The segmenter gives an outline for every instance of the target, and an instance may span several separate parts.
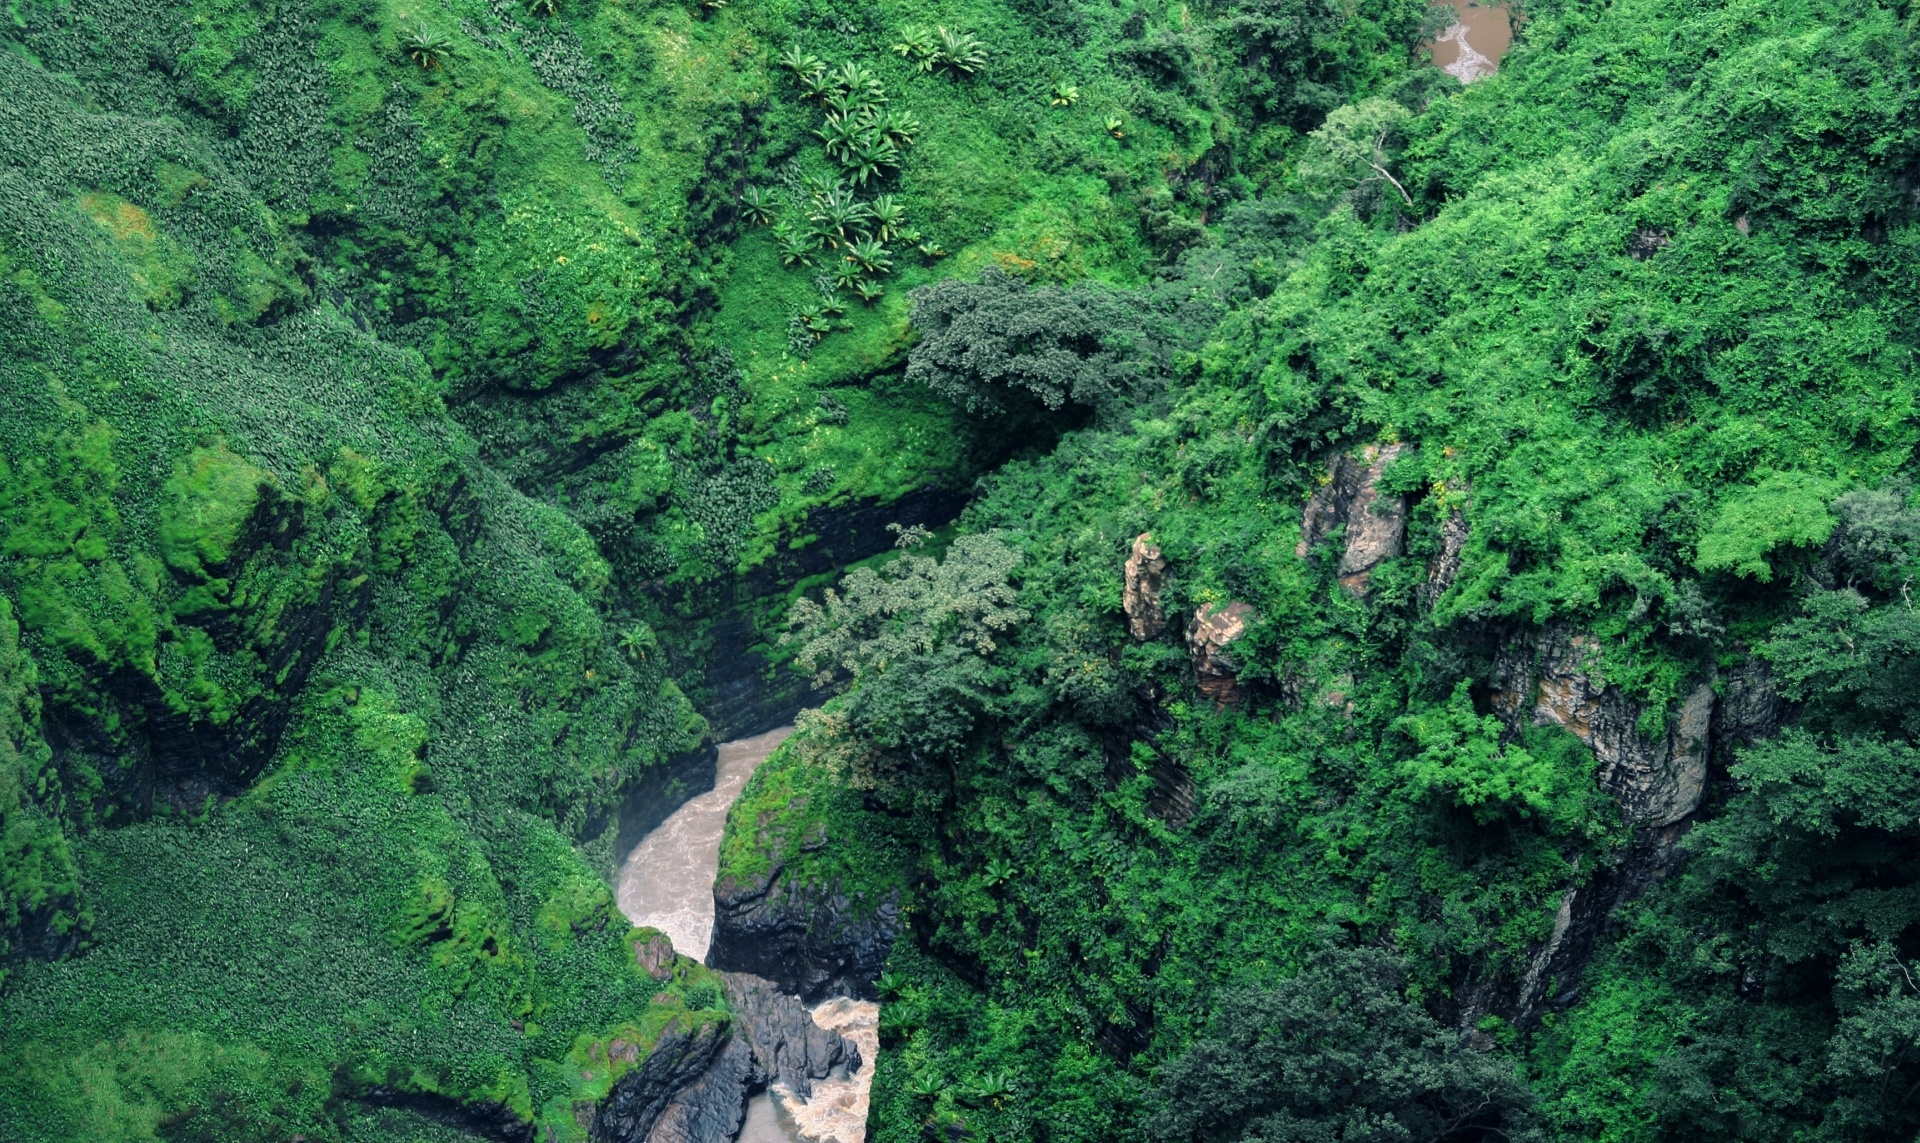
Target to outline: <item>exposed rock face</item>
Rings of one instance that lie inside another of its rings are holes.
[[[1462,554],[1469,532],[1464,512],[1455,508],[1443,523],[1441,530],[1441,549],[1430,562],[1427,571],[1427,580],[1421,592],[1424,602],[1431,608],[1453,584],[1462,565]]]
[[[670,1097],[646,1137],[647,1143],[732,1143],[742,1127],[753,1067],[751,1049],[742,1038],[730,1037],[704,1073]]]
[[[819,1025],[797,997],[781,992],[774,982],[750,974],[725,973],[728,998],[735,1014],[736,1032],[749,1047],[755,1085],[779,1085],[803,1099],[810,1097],[815,1080],[843,1079],[861,1067],[861,1050],[850,1040]]]
[[[590,1139],[597,1143],[645,1143],[669,1106],[689,1087],[701,1081],[727,1046],[730,1038],[725,1025],[708,1023],[687,1030],[670,1023],[643,1064],[617,1080],[605,1100],[596,1107],[590,1104],[583,1110]],[[739,1111],[736,1107],[733,1129],[737,1129]]]
[[[1243,698],[1237,676],[1237,665],[1228,651],[1229,646],[1240,638],[1256,615],[1255,608],[1243,602],[1233,601],[1223,605],[1204,605],[1195,612],[1188,639],[1199,690],[1220,705],[1237,703]]]
[[[1651,741],[1637,730],[1642,708],[1596,676],[1595,646],[1590,638],[1556,629],[1544,633],[1533,647],[1510,646],[1495,665],[1502,687],[1494,702],[1514,728],[1528,715],[1534,725],[1558,724],[1574,734],[1593,750],[1599,765],[1598,782],[1617,800],[1630,823],[1667,826],[1691,814],[1702,798],[1707,772],[1709,738],[1715,695],[1711,680],[1700,682],[1669,717],[1666,736]]]
[[[1315,490],[1304,509],[1301,540],[1296,547],[1296,556],[1303,559],[1338,526],[1345,524],[1345,548],[1336,573],[1343,586],[1356,595],[1365,595],[1370,574],[1385,560],[1400,554],[1404,537],[1406,509],[1404,496],[1379,493],[1378,484],[1387,466],[1403,452],[1404,445],[1399,443],[1367,445],[1355,454],[1340,454],[1330,463],[1327,480]]]
[[[1636,723],[1643,709],[1596,676],[1597,647],[1591,639],[1557,628],[1509,643],[1495,661],[1495,708],[1515,733],[1526,723],[1563,726],[1595,750],[1600,785],[1618,801],[1626,818],[1640,827],[1619,861],[1563,894],[1549,939],[1535,950],[1520,981],[1483,980],[1469,987],[1459,1020],[1464,1029],[1488,1011],[1498,1011],[1518,1024],[1532,1024],[1548,1007],[1563,1008],[1578,999],[1580,977],[1615,913],[1677,867],[1684,856],[1681,841],[1701,801],[1714,751],[1725,752],[1778,731],[1785,711],[1761,664],[1750,661],[1726,675],[1724,697],[1717,698],[1712,680],[1699,682],[1668,715],[1666,734],[1654,740],[1639,734]]]
[[[1770,673],[1763,661],[1750,658],[1723,676],[1721,698],[1714,716],[1713,745],[1716,757],[1723,765],[1732,760],[1735,751],[1759,741],[1777,736],[1790,713],[1789,707],[1773,685]]]
[[[1165,630],[1166,620],[1160,601],[1160,593],[1168,564],[1157,545],[1152,544],[1150,534],[1142,533],[1133,543],[1130,555],[1124,566],[1125,583],[1123,595],[1123,609],[1128,618],[1129,631],[1135,640],[1144,642],[1158,637]]]
[[[897,894],[880,901],[852,900],[835,885],[815,886],[793,884],[785,877],[783,864],[777,857],[770,872],[742,883],[728,878],[715,885],[715,924],[707,964],[717,969],[755,974],[813,1005],[833,995],[878,1000],[875,983],[902,922]]]
[[[673,1093],[666,1101],[645,1137],[648,1143],[731,1143],[741,1128],[748,1093],[776,1084],[804,1099],[811,1095],[815,1081],[844,1079],[861,1066],[861,1052],[853,1042],[818,1025],[796,998],[780,993],[772,982],[746,974],[725,974],[725,982],[734,1020],[730,1035],[702,1074]]]
[[[744,577],[723,576],[706,585],[686,589],[678,599],[662,599],[669,609],[709,618],[698,638],[666,647],[676,671],[698,671],[704,676],[705,692],[695,696],[718,741],[751,736],[790,722],[797,711],[818,701],[804,673],[775,667],[758,649],[768,638],[755,621],[761,600],[784,596],[795,581],[838,571],[855,562],[893,548],[897,537],[886,529],[893,523],[940,528],[957,517],[969,498],[965,490],[922,488],[888,502],[866,500],[813,510],[801,532],[816,539],[797,550],[785,547]]]

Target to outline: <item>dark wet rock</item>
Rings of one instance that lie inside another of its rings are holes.
[[[877,1001],[876,982],[902,922],[897,892],[877,901],[848,897],[837,884],[817,885],[797,884],[785,875],[784,864],[776,858],[769,873],[742,881],[724,879],[715,886],[716,919],[707,964],[719,970],[761,976],[811,1005],[836,995]]]
[[[1237,675],[1238,666],[1229,650],[1230,646],[1244,635],[1248,626],[1256,617],[1255,608],[1243,602],[1233,601],[1223,605],[1204,605],[1196,610],[1188,638],[1198,689],[1218,705],[1237,704],[1243,696]]]
[[[1722,676],[1720,701],[1714,716],[1713,743],[1717,761],[1722,765],[1732,762],[1734,751],[1778,735],[1792,712],[1789,704],[1780,695],[1764,662],[1755,658],[1749,658]]]
[[[1129,631],[1134,639],[1142,642],[1156,638],[1165,630],[1166,618],[1160,600],[1160,595],[1168,565],[1158,546],[1152,543],[1150,534],[1142,533],[1134,542],[1124,568],[1123,609],[1128,618]]]
[[[808,1008],[796,996],[785,993],[772,981],[746,973],[724,973],[728,1000],[734,1013],[736,1037],[749,1046],[755,1085],[780,1085],[804,1099],[810,1097],[814,1080],[847,1078],[862,1064],[860,1050],[852,1041],[815,1023]]]
[[[667,1102],[647,1137],[648,1143],[733,1143],[743,1124],[746,1100],[753,1083],[753,1059],[752,1050],[743,1038],[733,1034],[702,1075],[675,1093]]]
[[[769,638],[761,625],[766,600],[784,600],[793,583],[807,578],[839,573],[849,565],[893,548],[898,538],[887,526],[940,528],[957,517],[969,498],[964,490],[925,487],[888,502],[869,500],[815,509],[799,532],[813,540],[798,549],[783,546],[763,564],[746,574],[657,595],[662,604],[685,615],[705,617],[690,638],[667,648],[675,671],[703,677],[704,683],[689,693],[711,724],[716,741],[748,737],[788,723],[801,708],[819,702],[804,673],[780,667],[762,654]]]
[[[1404,538],[1406,509],[1404,496],[1380,493],[1377,486],[1386,468],[1404,451],[1404,445],[1398,443],[1366,445],[1356,453],[1337,455],[1329,465],[1326,480],[1313,492],[1303,512],[1301,539],[1296,547],[1296,555],[1303,559],[1338,527],[1345,526],[1345,545],[1336,574],[1343,586],[1356,595],[1365,595],[1372,572],[1385,560],[1400,554]]]
[[[845,1078],[862,1065],[858,1047],[837,1033],[820,1027],[797,997],[781,993],[773,982],[747,974],[724,974],[724,981],[734,1018],[724,1042],[701,1073],[668,1095],[644,1138],[650,1143],[730,1143],[741,1129],[746,1101],[750,1093],[778,1084],[804,1099],[811,1095],[814,1081]]]
[[[642,1064],[617,1080],[606,1098],[590,1112],[587,1128],[592,1143],[642,1143],[650,1138],[658,1122],[684,1091],[703,1080],[731,1041],[725,1024],[705,1023],[687,1029],[675,1022],[668,1025]],[[714,1143],[731,1138],[730,1134],[714,1138]]]

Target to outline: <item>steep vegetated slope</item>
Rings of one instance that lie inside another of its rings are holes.
[[[1534,5],[1501,74],[1444,100],[1394,86],[1331,114],[1280,184],[1222,213],[1206,241],[1125,293],[1050,291],[990,276],[921,293],[909,373],[977,413],[1018,399],[1088,404],[1094,423],[988,477],[950,549],[922,548],[795,615],[799,660],[845,687],[747,789],[728,844],[744,934],[783,902],[832,913],[841,937],[791,954],[803,968],[897,932],[886,973],[874,1137],[1109,1139],[1909,1138],[1916,1129],[1914,831],[1910,579],[1920,567],[1920,512],[1913,501],[1916,137],[1913,16],[1904,6],[1619,3]]]
[[[723,853],[719,947],[807,993],[852,988],[885,1001],[875,1138],[1911,1137],[1915,1124],[1911,627],[1915,139],[1913,14],[1900,5],[1555,3],[1533,6],[1501,74],[1463,91],[1412,50],[1435,26],[1418,3],[636,3],[629,0],[132,4],[19,0],[0,23],[0,940],[0,1137],[26,1139],[615,1138],[714,1055],[730,1016],[713,977],[620,922],[605,885],[622,797],[707,732],[767,724],[815,672],[844,687],[748,788]]]
[[[1161,259],[1204,241],[1221,203],[1250,197],[1325,110],[1406,68],[1420,9],[1150,9],[588,3],[157,3],[22,0],[0,25],[0,858],[0,1136],[9,1139],[573,1139],[635,1135],[717,1052],[730,1017],[716,979],[620,920],[605,886],[623,798],[707,733],[780,717],[794,687],[757,697],[773,622],[802,589],[887,546],[886,524],[944,525],[976,477],[1015,453],[1041,454],[1073,421],[1034,407],[1007,433],[903,375],[911,286],[993,265],[1038,281],[1144,282]],[[831,147],[829,115],[866,112],[895,116]]]

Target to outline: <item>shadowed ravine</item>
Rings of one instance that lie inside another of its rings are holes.
[[[620,910],[635,924],[657,928],[668,935],[679,954],[704,961],[714,928],[714,886],[726,816],[756,769],[794,729],[788,726],[720,745],[714,789],[687,802],[641,841],[621,865],[616,890]],[[835,997],[811,1009],[814,1022],[859,1044],[863,1066],[845,1080],[817,1082],[810,1100],[799,1100],[779,1086],[749,1098],[740,1143],[862,1143],[877,1046],[877,1004]]]

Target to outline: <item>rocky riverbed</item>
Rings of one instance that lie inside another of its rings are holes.
[[[746,972],[727,972],[724,977],[735,1020],[727,1042],[713,1049],[709,1064],[674,1093],[655,1122],[624,1143],[865,1143],[868,1101],[878,1047],[878,1005],[867,999],[809,991],[812,1007],[787,991],[793,985]],[[707,960],[715,923],[715,878],[726,815],[753,773],[793,729],[786,727],[720,745],[713,789],[690,800],[648,833],[622,863],[617,882],[617,903],[632,923],[662,930],[680,955]]]

